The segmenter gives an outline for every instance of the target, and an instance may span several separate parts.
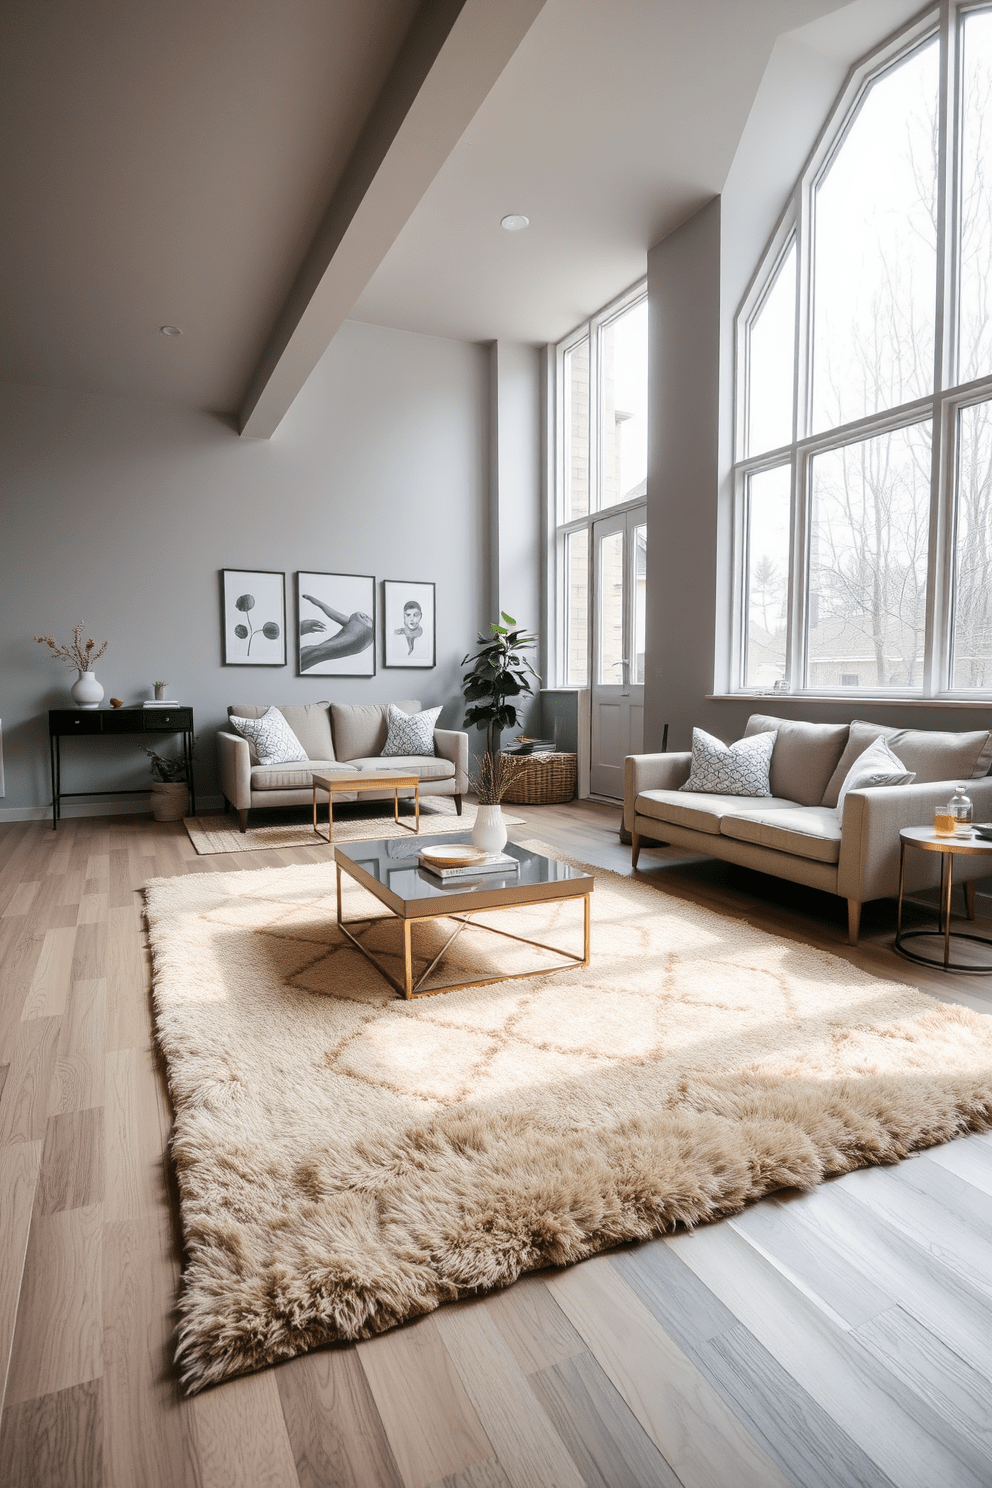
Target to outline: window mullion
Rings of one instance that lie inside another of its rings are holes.
[[[806,610],[808,532],[808,477],[810,458],[797,448],[793,452],[792,467],[792,492],[790,543],[790,564],[785,679],[790,691],[800,691],[806,687],[805,616]]]

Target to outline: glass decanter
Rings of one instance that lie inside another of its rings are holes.
[[[966,793],[964,784],[957,784],[955,788],[955,793],[950,802],[948,809],[955,819],[955,836],[971,836],[973,821],[973,803]]]

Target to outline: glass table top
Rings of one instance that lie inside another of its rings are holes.
[[[572,883],[585,885],[579,892],[586,892],[594,886],[594,878],[582,870],[508,842],[504,851],[518,860],[519,868],[508,873],[493,873],[442,880],[418,864],[417,854],[424,847],[437,844],[453,845],[471,842],[471,833],[358,842],[334,845],[337,860],[349,860],[402,901],[442,900],[453,895],[479,894],[516,887],[527,888],[556,884]]]

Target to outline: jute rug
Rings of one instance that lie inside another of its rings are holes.
[[[249,827],[245,834],[240,832],[237,817],[226,816],[186,817],[184,824],[198,855],[326,844],[326,838],[313,833],[312,820],[278,821]],[[334,819],[334,841],[339,842],[404,838],[411,836],[407,828],[396,823],[393,816],[393,802],[384,802],[336,805]],[[470,802],[464,802],[462,815],[458,816],[453,802],[445,797],[421,797],[421,832],[434,834],[470,831],[475,821],[476,807]],[[414,820],[413,805],[401,801],[401,816]],[[326,834],[326,805],[321,804],[319,819],[322,831]],[[522,819],[503,812],[507,825],[519,825]]]
[[[321,863],[248,873],[193,875],[157,881],[147,889],[156,1017],[175,1109],[174,1151],[187,1253],[177,1357],[189,1392],[334,1340],[365,1338],[458,1297],[510,1283],[526,1270],[575,1262],[607,1246],[714,1219],[782,1186],[812,1187],[829,1174],[885,1162],[992,1123],[992,1020],[858,970],[842,960],[668,897],[651,886],[596,870],[591,966],[403,1003],[335,928],[332,868]],[[478,929],[466,930],[439,971],[450,981],[457,966],[506,974],[539,953]],[[503,911],[498,925],[562,945],[582,943],[578,904]],[[369,932],[378,951],[398,949],[398,925],[389,921]],[[375,912],[378,905],[349,883],[345,917]],[[444,923],[417,930],[419,951],[431,956],[445,931]]]

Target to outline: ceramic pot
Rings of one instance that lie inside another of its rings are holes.
[[[180,820],[187,815],[188,799],[188,790],[186,782],[169,782],[153,781],[151,788],[151,801],[153,817],[158,821]]]
[[[474,845],[487,852],[501,852],[507,843],[507,831],[499,803],[494,805],[478,805],[476,818],[472,831],[472,841]]]
[[[77,681],[70,687],[70,693],[79,708],[84,709],[96,709],[104,697],[104,688],[96,679],[94,671],[79,671]]]

